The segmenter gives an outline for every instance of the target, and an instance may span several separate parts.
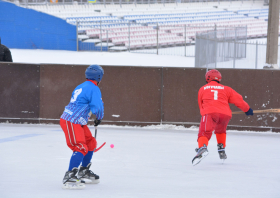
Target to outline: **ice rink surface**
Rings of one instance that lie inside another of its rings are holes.
[[[178,129],[170,127],[165,127],[157,129],[151,127],[139,128],[99,126],[97,138],[99,146],[104,142],[108,142],[101,150],[95,153],[92,160],[93,164],[91,169],[100,176],[100,183],[88,185],[82,190],[65,190],[61,189],[63,177],[68,168],[71,151],[66,145],[64,134],[58,125],[0,124],[0,168],[2,177],[0,181],[0,198],[76,198],[80,197],[87,198],[153,198],[215,198],[219,197],[228,198],[280,198],[280,162],[279,151],[280,133],[240,132],[232,131],[228,132],[226,151],[228,158],[223,165],[219,158],[216,146],[216,139],[213,135],[208,147],[209,154],[198,166],[192,166],[191,161],[196,154],[194,150],[197,146],[197,129]],[[109,144],[115,144],[114,149],[110,148]],[[89,127],[94,134],[94,126]]]

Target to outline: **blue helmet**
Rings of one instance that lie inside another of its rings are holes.
[[[93,80],[97,80],[95,81],[100,82],[103,76],[104,72],[104,71],[101,66],[97,65],[91,65],[86,69],[85,74],[86,79]]]

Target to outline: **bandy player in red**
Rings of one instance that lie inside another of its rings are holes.
[[[198,102],[200,110],[201,115],[201,119],[198,136],[198,148],[196,149],[197,155],[193,158],[192,162],[193,166],[197,164],[208,155],[207,147],[213,131],[215,131],[217,141],[218,151],[220,159],[224,160],[228,157],[225,152],[226,142],[226,129],[229,122],[232,116],[231,110],[229,106],[229,102],[233,104],[242,110],[248,116],[253,114],[253,110],[249,106],[243,99],[241,95],[231,88],[227,86],[220,84],[222,78],[221,73],[217,70],[214,69],[207,72],[205,76],[207,84],[200,88],[198,95]]]

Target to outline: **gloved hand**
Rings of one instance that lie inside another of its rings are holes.
[[[94,121],[94,126],[98,126],[101,122],[101,120],[98,120],[97,117]]]
[[[245,113],[247,116],[252,115],[253,115],[253,109],[249,108],[250,109],[246,112]]]

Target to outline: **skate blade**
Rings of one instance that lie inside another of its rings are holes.
[[[87,184],[98,184],[100,182],[99,179],[92,179],[82,178],[81,180],[83,181]]]
[[[63,184],[62,188],[65,189],[73,190],[77,190],[84,189],[85,188],[85,184],[83,183],[67,183]]]
[[[206,152],[202,153],[202,157],[200,158],[195,158],[192,163],[193,165],[194,166],[200,163],[200,161],[206,157],[209,153],[207,150]]]

